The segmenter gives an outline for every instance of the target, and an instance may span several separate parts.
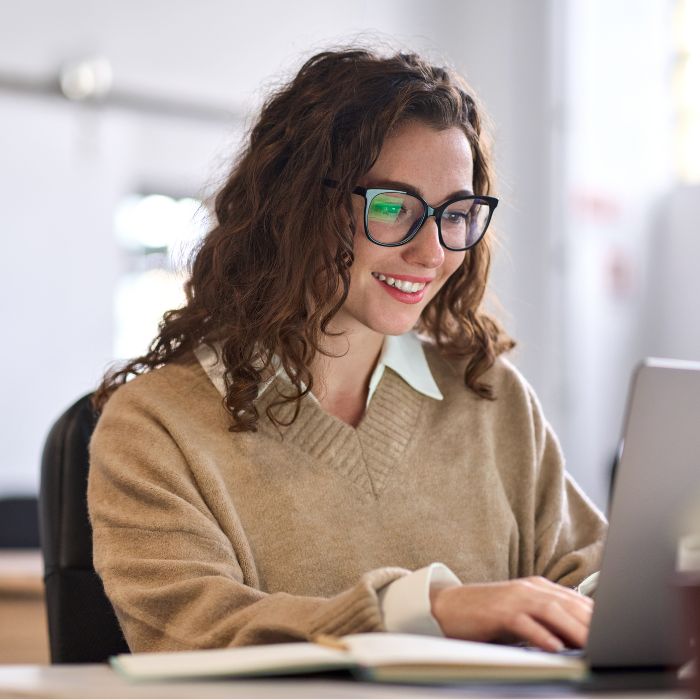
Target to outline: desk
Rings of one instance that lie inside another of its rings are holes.
[[[435,687],[371,684],[342,679],[323,677],[316,678],[308,677],[295,679],[225,680],[168,683],[164,682],[130,683],[103,664],[32,666],[0,666],[0,697],[7,698],[246,698],[450,698],[462,697],[491,698],[557,697],[682,698],[690,695],[679,690],[630,690],[613,692],[609,689],[596,692],[560,684],[545,685],[527,684],[509,685],[483,684]]]
[[[49,659],[48,639],[42,576],[43,568],[40,550],[0,550],[0,621],[0,663],[48,663]]]

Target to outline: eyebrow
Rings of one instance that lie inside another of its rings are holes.
[[[416,194],[425,200],[425,198],[420,189],[408,183],[402,181],[382,179],[378,180],[372,180],[366,187],[368,188],[387,187],[394,189],[405,191],[412,194]],[[470,189],[462,189],[451,193],[441,201],[447,201],[456,197],[467,196],[474,196],[474,192]]]

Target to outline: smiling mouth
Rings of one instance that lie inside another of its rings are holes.
[[[380,281],[405,293],[416,293],[422,291],[427,286],[428,282],[413,282],[405,280],[399,280],[389,276],[373,272],[372,275]]]

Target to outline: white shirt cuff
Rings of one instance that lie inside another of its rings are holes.
[[[582,581],[576,588],[577,591],[583,595],[593,597],[595,593],[597,587],[599,576],[599,572],[595,572]]]
[[[457,576],[446,566],[440,563],[434,563],[396,580],[381,589],[378,594],[385,627],[388,632],[444,636],[439,625],[431,613],[430,593],[431,589],[457,585],[461,583]]]

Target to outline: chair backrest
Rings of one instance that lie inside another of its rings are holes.
[[[97,420],[88,394],[78,400],[54,424],[46,440],[42,458],[39,503],[40,536],[44,562],[44,574],[51,659],[53,663],[75,663],[102,662],[114,654],[129,651],[111,605],[107,598],[101,581],[94,569],[92,555],[92,532],[87,511],[87,481],[89,469],[88,445]]]

